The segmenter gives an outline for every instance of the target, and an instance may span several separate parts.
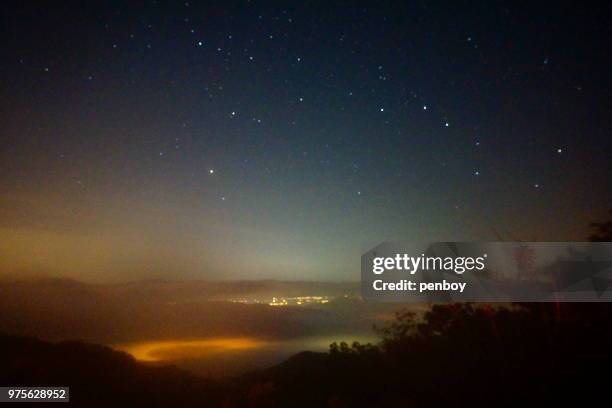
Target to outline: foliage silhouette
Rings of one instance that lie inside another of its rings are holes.
[[[612,210],[609,211],[610,219],[604,222],[599,222],[591,223],[591,227],[596,231],[588,238],[592,241],[597,242],[612,242]]]
[[[472,304],[434,305],[422,318],[410,311],[400,311],[393,322],[378,331],[383,338],[379,345],[333,343],[328,354],[302,353],[279,366],[250,377],[250,381],[275,385],[261,406],[294,406],[439,406],[449,404],[480,406],[513,406],[530,403],[566,403],[572,399],[583,402],[592,396],[592,390],[602,385],[605,378],[597,375],[599,369],[611,361],[607,345],[612,339],[612,331],[609,327],[610,307],[602,304],[543,304],[509,305],[505,307],[479,306]],[[250,405],[259,406],[251,400]]]

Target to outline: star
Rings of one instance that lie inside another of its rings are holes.
[[[214,174],[214,169],[209,169],[209,174]]]
[[[560,154],[564,151],[560,148],[558,148],[557,151],[558,154]]]

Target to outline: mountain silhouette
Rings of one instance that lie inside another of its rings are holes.
[[[583,403],[599,399],[597,391],[605,389],[607,376],[601,371],[612,361],[609,345],[612,341],[612,329],[609,325],[612,308],[606,304],[525,304],[500,306],[456,304],[433,305],[424,315],[417,316],[413,311],[399,311],[394,321],[380,330],[380,344],[332,344],[328,353],[302,352],[275,366],[230,379],[211,381],[171,366],[153,366],[136,361],[128,355],[103,346],[74,342],[51,343],[31,338],[6,335],[0,336],[0,384],[22,386],[69,386],[72,406],[100,407],[104,406],[191,407],[383,407],[409,406],[434,407],[447,405],[496,406],[517,406],[529,404],[558,405],[572,402]]]

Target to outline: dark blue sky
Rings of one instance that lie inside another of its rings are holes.
[[[14,274],[61,274],[89,280],[121,280],[148,277],[331,279],[357,279],[360,252],[384,240],[495,240],[494,228],[507,239],[542,240],[584,240],[590,222],[604,217],[610,203],[610,101],[609,26],[604,8],[555,2],[530,5],[501,2],[301,2],[148,2],[135,6],[117,2],[45,4],[11,2],[1,5],[5,44],[2,56],[0,143],[0,235],[7,244],[2,269]]]

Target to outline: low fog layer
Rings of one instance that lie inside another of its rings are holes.
[[[0,284],[0,306],[3,312],[0,316],[0,331],[13,334],[30,335],[49,340],[78,339],[105,344],[140,340],[219,336],[255,336],[263,338],[286,338],[321,333],[330,330],[367,330],[376,314],[376,310],[366,313],[357,312],[359,302],[354,299],[358,287],[354,284],[304,283],[288,283],[271,281],[251,282],[207,282],[199,281],[177,282],[148,281],[113,285],[91,285],[69,280],[45,279],[25,281],[5,281]],[[266,304],[244,304],[228,301],[246,297],[268,299],[274,296],[296,296],[309,294],[324,295],[341,299],[331,302],[326,308],[296,307],[271,307]]]
[[[233,339],[231,344],[245,339],[259,346],[197,357],[197,363],[183,355],[184,350],[166,350],[165,355],[175,355],[186,366],[200,365],[204,362],[229,363],[233,354],[242,353],[250,362],[275,360],[272,356],[285,355],[308,348],[325,349],[328,339],[348,341],[374,337],[373,325],[389,318],[398,305],[367,303],[360,300],[358,283],[346,283],[251,281],[221,282],[191,281],[178,282],[148,281],[108,285],[89,284],[63,279],[0,281],[0,309],[0,333],[32,336],[51,341],[74,339],[109,345],[128,351],[157,344],[166,348],[172,341],[189,348],[191,343],[185,341],[201,339]],[[293,298],[298,296],[320,296],[326,299],[324,303],[282,306],[269,306],[270,299]]]

